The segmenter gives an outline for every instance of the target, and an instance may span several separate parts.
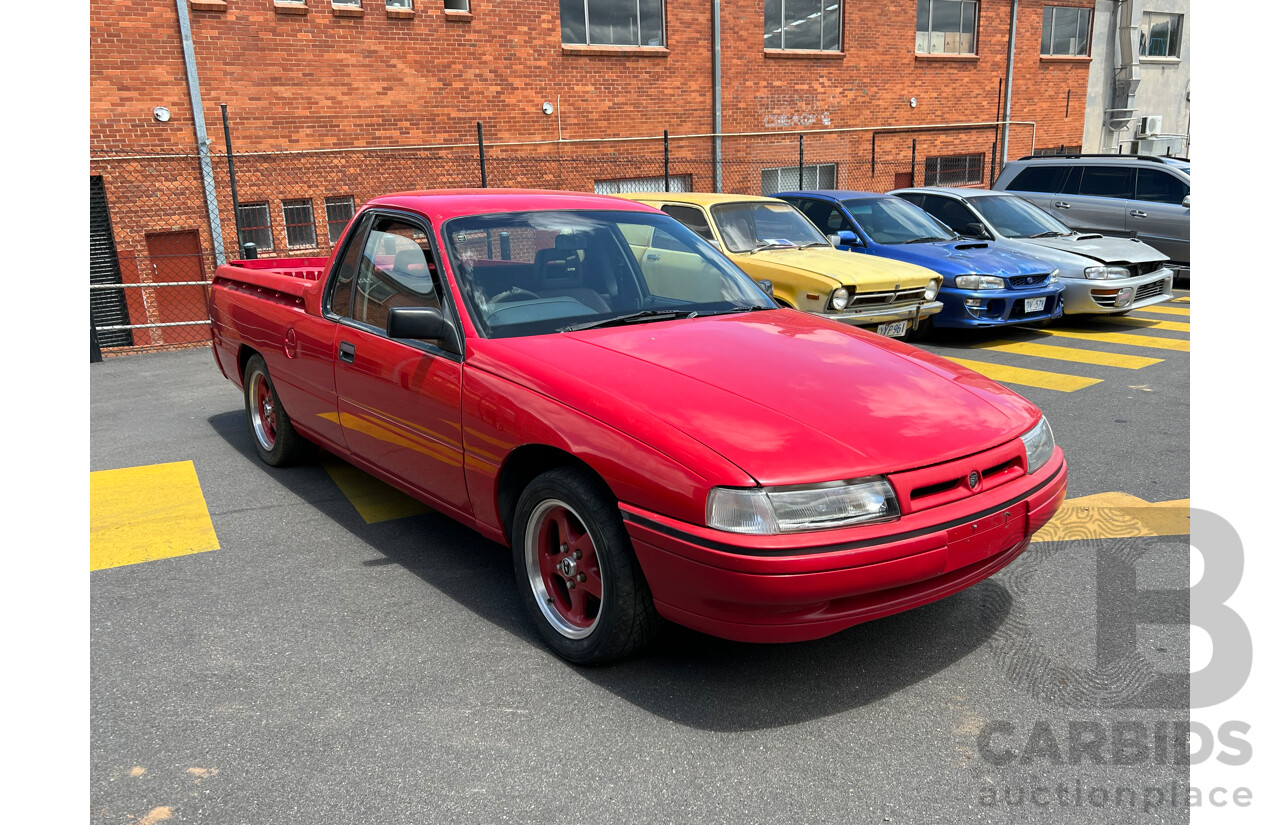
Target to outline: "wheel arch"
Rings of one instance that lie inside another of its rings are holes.
[[[601,482],[615,499],[612,489],[602,475],[586,462],[564,449],[544,444],[525,444],[512,451],[506,458],[499,472],[495,491],[498,513],[505,536],[511,541],[513,521],[517,503],[523,490],[538,476],[545,472],[560,467],[572,467],[582,470]]]
[[[254,355],[262,355],[259,351],[247,344],[242,343],[238,349],[236,359],[237,363],[236,376],[237,383],[242,384],[245,370],[248,362]],[[265,356],[261,356],[263,357],[265,362]]]

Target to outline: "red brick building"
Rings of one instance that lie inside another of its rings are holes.
[[[114,248],[114,263],[95,255],[95,284],[198,281],[208,277],[218,251],[235,258],[241,240],[254,240],[267,254],[325,254],[349,210],[377,193],[398,189],[481,184],[476,124],[483,123],[487,184],[579,189],[663,185],[663,130],[670,131],[669,168],[675,187],[759,193],[797,184],[802,132],[806,184],[883,190],[911,181],[984,184],[1004,151],[1014,158],[1038,148],[1080,145],[1089,67],[1088,40],[1093,0],[1022,0],[1018,5],[1007,150],[1001,141],[1012,0],[719,0],[720,146],[716,156],[714,0],[530,0],[520,3],[479,0],[184,0],[208,144],[208,163],[200,158],[178,4],[169,0],[156,4],[91,4],[91,171],[96,201],[95,250]],[[130,325],[134,347],[201,341],[199,286],[95,291],[95,300],[117,299],[117,310]],[[235,212],[221,109],[226,104],[236,165]],[[1045,30],[1055,9],[1070,10],[1081,32]],[[210,229],[216,208],[220,238]]]

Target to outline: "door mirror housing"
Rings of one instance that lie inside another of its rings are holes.
[[[1183,199],[1181,205],[1186,208],[1190,208],[1190,196],[1188,193]]]
[[[774,285],[772,280],[766,279],[762,279],[756,282],[760,289],[765,292],[765,294],[771,298],[774,298]]]
[[[961,233],[967,237],[978,239],[991,239],[982,224],[975,222],[966,225]]]
[[[387,334],[391,339],[437,341],[442,349],[457,354],[462,353],[457,329],[438,309],[431,307],[393,307],[388,311]]]
[[[848,230],[843,230],[830,237],[835,245],[850,246],[863,246],[862,240],[855,232]]]

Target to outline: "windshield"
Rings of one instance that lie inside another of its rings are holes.
[[[711,213],[727,248],[734,253],[747,253],[766,248],[795,248],[812,245],[830,246],[829,242],[808,219],[789,203],[759,201],[722,204],[711,207]]]
[[[726,312],[776,308],[755,283],[706,242],[668,215],[627,211],[593,210],[521,212],[453,218],[444,224],[443,235],[453,274],[478,331],[486,337],[499,338],[546,334],[578,327],[657,321]]]
[[[1003,236],[1010,238],[1046,237],[1053,235],[1069,235],[1072,231],[1058,220],[1032,204],[1020,198],[1011,196],[984,196],[970,199],[969,204]]]
[[[873,242],[880,244],[898,244],[916,242],[950,240],[958,236],[916,205],[897,197],[850,200],[843,201],[846,210]]]

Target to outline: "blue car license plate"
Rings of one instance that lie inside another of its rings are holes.
[[[1037,298],[1028,298],[1024,299],[1024,312],[1030,313],[1043,311],[1045,306],[1046,301],[1046,297],[1039,297]]]

